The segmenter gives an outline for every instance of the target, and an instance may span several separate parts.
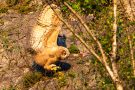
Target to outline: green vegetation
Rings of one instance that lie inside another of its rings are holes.
[[[4,22],[1,18],[0,21],[0,25],[4,25]]]
[[[26,88],[30,87],[36,83],[36,82],[40,81],[41,77],[42,79],[42,74],[38,72],[30,72],[26,74],[23,78],[23,84],[24,88]]]
[[[105,6],[109,6],[111,2],[111,0],[77,0],[70,2],[72,1],[63,0],[66,1],[72,6],[72,8],[78,12],[85,14],[88,14],[93,13],[91,14],[95,13],[100,12],[105,8],[107,7]],[[68,10],[66,6],[63,6],[62,9],[63,11],[67,12]]]
[[[111,43],[112,45],[112,33],[111,31],[113,27],[113,22],[114,20],[113,15],[112,0],[64,0],[67,1],[70,6],[80,14],[78,15],[86,16],[86,17],[92,14],[93,16],[92,20],[88,20],[87,24],[91,30],[95,33],[95,35],[101,43],[103,48],[107,55],[107,59],[111,56],[110,52],[112,48]],[[134,28],[135,22],[129,22],[125,17],[119,5],[118,7],[117,23],[118,27],[117,38],[118,45],[117,56],[117,61],[118,69],[121,78],[128,89],[126,90],[130,89],[134,90],[135,88],[135,78],[132,73],[132,66],[131,61],[129,55],[129,47],[126,29],[131,26]],[[97,68],[93,73],[100,72],[101,76],[101,78],[99,79],[95,78],[97,85],[98,88],[105,90],[115,90],[115,88],[111,79],[102,64],[97,61],[97,59],[91,55],[90,56],[91,63],[93,66],[93,68]],[[34,6],[30,5],[31,0],[6,0],[8,7],[4,7],[0,8],[0,13],[7,13],[9,9],[13,9],[18,12],[22,14],[26,14],[37,9],[38,6]],[[54,76],[50,78],[56,78],[58,81],[58,85],[61,87],[66,86],[68,81],[68,77],[73,79],[77,77],[76,72],[71,71],[67,71],[66,75],[61,73],[56,70],[53,72],[55,72]],[[31,72],[26,74],[23,78],[23,87],[28,88],[35,84],[36,82],[40,81],[43,76],[41,73],[35,72]],[[14,45],[11,42],[9,35],[9,32],[13,31],[15,29],[10,29],[12,30],[0,30],[0,39],[2,40],[2,44],[4,49],[8,49],[12,44],[14,46],[10,49],[11,52],[14,47],[20,49],[20,47]],[[98,55],[102,55],[99,53],[98,46],[96,46],[94,41],[93,41],[89,35],[85,36],[85,40],[83,34],[84,36],[85,31],[79,32],[79,29],[78,31],[80,36],[82,36],[85,41],[89,41],[90,42],[86,42],[90,44]],[[75,19],[77,20],[70,12],[66,6],[64,6],[62,2],[59,2],[61,9],[65,15],[69,16],[70,15]],[[80,50],[79,50],[77,45],[73,44],[70,44],[72,45],[68,48],[71,54],[74,53],[80,53]],[[79,59],[79,57],[76,62],[77,64],[81,66],[85,64],[83,58]],[[129,32],[129,33],[133,38],[133,47],[135,44],[135,35],[133,31]],[[74,35],[70,37],[70,41],[75,42],[76,40]],[[3,22],[0,18],[0,25],[4,25],[4,20]],[[12,85],[9,90],[15,90],[15,89]],[[85,82],[87,87],[88,82],[86,81]],[[112,63],[108,59],[109,64]],[[71,25],[71,26],[75,27],[72,25]],[[2,89],[5,90],[7,89]]]
[[[31,1],[32,0],[24,0],[18,7],[18,12],[24,14],[30,12],[32,9],[33,8],[35,7],[30,7],[29,5]]]
[[[83,16],[91,14],[95,17],[93,20],[88,22],[87,25],[89,25],[90,29],[94,31],[96,35],[96,36],[101,43],[109,59],[110,55],[110,52],[112,48],[111,43],[112,45],[112,31],[114,18],[113,17],[113,11],[112,0],[79,0],[71,1],[65,0],[69,5],[81,15]],[[117,33],[117,39],[118,45],[117,56],[117,60],[116,60],[119,67],[119,72],[120,76],[127,86],[125,87],[134,89],[134,85],[132,85],[134,82],[132,71],[132,63],[129,56],[129,46],[126,29],[130,26],[131,28],[131,25],[134,30],[134,22],[131,22],[126,19],[126,17],[121,10],[120,6],[119,4],[119,8],[117,12],[117,26],[118,24]],[[115,89],[111,80],[107,74],[106,76],[106,72],[103,66],[97,61],[96,60],[95,62],[96,58],[93,58],[92,61],[94,63],[96,67],[100,65],[99,70],[103,75],[102,79],[100,79],[99,86],[104,89],[108,89],[110,90],[110,86],[112,90],[114,90]],[[67,14],[68,14],[69,16],[70,12],[67,7],[63,5],[62,7],[62,11]],[[96,52],[100,55],[102,54],[100,52],[99,54],[98,48],[93,41],[90,41],[90,44],[96,46],[93,46]],[[133,35],[133,30],[132,31],[130,30],[129,34],[133,37],[133,41],[135,41],[134,37],[135,35],[134,33]],[[74,47],[70,46],[73,47],[69,49],[69,51],[74,53],[74,49],[76,51],[74,48]],[[92,39],[88,35],[87,39],[90,40]],[[109,62],[111,63],[112,62],[108,61]],[[83,63],[81,62],[80,62],[78,63]],[[134,44],[133,45],[134,47]]]
[[[9,10],[5,7],[6,8],[0,8],[0,13],[7,13],[8,11]],[[1,22],[0,21],[0,23],[1,23]]]
[[[67,84],[67,78],[64,74],[63,76],[58,77],[58,83],[60,87],[66,86]]]
[[[30,11],[30,10],[29,6],[25,5],[27,6],[23,5],[25,6],[21,6],[18,8],[18,12],[24,14],[22,13],[26,13]]]
[[[6,0],[6,4],[10,7],[15,5],[20,1],[18,0]]]
[[[72,53],[79,53],[80,52],[77,46],[73,44],[69,47],[69,52]]]
[[[27,5],[33,0],[6,0],[6,4],[10,7],[20,4],[24,5],[28,4]]]
[[[5,30],[1,30],[0,35],[1,41],[2,39],[3,48],[6,49],[10,46],[8,34],[10,33]]]
[[[12,9],[17,11],[22,14],[24,14],[28,13],[32,11],[34,11],[40,8],[38,5],[30,5],[30,2],[33,0],[6,0],[6,3],[9,9]],[[5,13],[6,10],[1,9],[3,10],[0,11]]]
[[[68,76],[72,78],[75,78],[76,77],[76,73],[72,71],[70,71],[69,73],[68,71]]]

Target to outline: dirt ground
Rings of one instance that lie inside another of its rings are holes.
[[[98,83],[100,80],[101,76],[97,69],[92,62],[91,57],[90,55],[84,57],[80,54],[71,54],[68,59],[62,61],[57,63],[57,65],[60,65],[61,69],[61,70],[53,72],[47,72],[43,70],[35,68],[33,65],[33,60],[31,55],[27,52],[27,48],[29,48],[29,42],[30,31],[32,27],[36,21],[37,15],[38,17],[39,12],[30,12],[26,14],[20,14],[12,10],[8,10],[8,11],[9,12],[0,14],[0,90],[51,90],[96,90],[101,88],[99,86],[98,88]],[[68,47],[73,43],[74,45],[74,41],[70,39],[72,38],[70,37],[73,35],[66,30],[63,31],[67,38],[67,45]],[[80,45],[77,47],[82,48],[82,51],[86,52],[83,49],[84,47]],[[79,43],[78,41],[77,44]]]

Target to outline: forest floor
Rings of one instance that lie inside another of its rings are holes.
[[[64,60],[60,63],[58,63],[61,67],[62,69],[58,71],[49,73],[43,72],[39,70],[34,70],[36,69],[32,67],[33,63],[33,60],[31,55],[27,52],[26,48],[29,47],[28,42],[27,42],[30,35],[29,31],[30,31],[35,22],[39,12],[30,12],[26,14],[22,14],[18,13],[13,10],[8,10],[8,12],[6,13],[1,13],[0,16],[0,90],[15,90],[13,89],[20,90],[94,90],[101,89],[101,78],[102,76],[98,70],[101,67],[96,67],[92,60],[91,61],[91,56],[87,55],[84,56],[84,57],[80,54],[71,54],[68,59]],[[63,32],[66,34],[67,38],[67,46],[69,47],[74,41],[69,39],[71,39],[71,35],[72,34],[67,31]],[[82,48],[81,44],[80,46],[77,46]]]

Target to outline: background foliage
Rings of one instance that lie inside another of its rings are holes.
[[[101,43],[103,47],[103,49],[107,52],[107,56],[110,57],[111,46],[112,40],[111,41],[112,35],[112,33],[111,33],[113,21],[114,20],[113,15],[112,0],[64,0],[65,1],[75,10],[80,14],[89,27],[95,34],[98,39]],[[135,88],[135,78],[132,73],[132,67],[130,58],[129,53],[129,47],[126,28],[131,27],[130,31],[127,33],[130,34],[133,38],[133,45],[135,48],[135,22],[129,22],[126,17],[122,8],[120,4],[118,4],[118,12],[117,10],[118,15],[117,22],[118,26],[117,39],[118,45],[117,58],[117,62],[120,76],[124,82],[124,85],[127,90],[134,90]],[[20,14],[27,14],[30,12],[34,12],[39,10],[43,8],[41,7],[43,6],[33,5],[30,3],[34,0],[6,0],[6,2],[7,6],[3,7],[0,7],[0,13],[8,13],[9,10],[12,9],[16,11]],[[98,83],[97,87],[99,88],[111,90],[115,90],[112,81],[102,65],[92,56],[90,56],[86,62],[91,64],[96,71],[94,72],[100,72],[101,76],[101,78],[95,78],[97,83]],[[63,0],[57,0],[57,1],[51,3],[54,3],[59,4],[63,13],[64,19],[65,19],[69,22],[73,21],[69,18],[70,15],[73,20],[74,18],[78,25],[79,24],[76,19],[70,12],[67,8],[67,7],[63,5]],[[10,39],[9,34],[7,31],[1,31],[0,33],[0,37],[2,41],[3,47],[9,51],[12,51],[15,47],[8,49],[9,48],[11,43],[9,39]],[[41,79],[42,74],[38,76],[38,75],[34,73],[30,74],[29,74],[24,77],[24,85],[25,83],[28,88],[32,83],[32,85],[36,83],[36,81],[40,81],[38,79]],[[81,35],[86,42],[90,44],[91,44],[98,54],[102,54],[98,52],[97,47],[93,41],[81,27],[82,31],[80,33],[79,29],[75,29],[79,35]],[[70,77],[74,78],[76,77],[76,73],[72,72],[68,72],[67,76],[60,77],[58,77],[58,81],[60,85],[61,86],[65,86],[66,83],[67,85],[67,78],[68,74]],[[80,53],[81,49],[76,47],[79,47],[79,45],[73,45],[76,44],[74,41],[78,41],[76,39],[72,38],[73,40],[73,44],[72,43],[69,49],[71,53]],[[83,58],[78,58],[78,64],[84,64]],[[87,85],[87,81],[86,83],[84,79],[82,76],[82,81],[84,81],[84,85],[88,86]],[[5,23],[1,20],[0,19],[0,24],[4,24]],[[75,28],[74,24],[72,26]],[[82,73],[83,76],[85,74],[83,73]],[[33,78],[38,77],[37,79]],[[30,80],[34,79],[33,80],[33,81]],[[10,31],[12,30],[7,30]],[[77,75],[81,75],[82,74]]]

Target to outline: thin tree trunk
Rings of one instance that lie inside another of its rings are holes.
[[[113,0],[114,8],[114,17],[113,30],[112,29],[113,35],[112,40],[113,40],[112,44],[112,48],[111,59],[110,57],[111,60],[112,68],[114,75],[116,78],[113,80],[115,85],[117,89],[118,90],[123,90],[123,87],[120,79],[118,74],[118,70],[116,62],[117,48],[117,0]]]
[[[76,34],[70,25],[68,25],[68,23],[64,20],[57,14],[53,8],[52,8],[56,14],[57,16],[67,27],[78,39],[78,40],[82,41],[81,42],[89,51],[90,52],[105,66],[105,68],[109,74],[112,79],[112,80],[114,83],[117,89],[118,90],[123,90],[123,87],[119,78],[118,77],[118,73],[116,74],[115,75],[113,70],[112,70],[107,62],[107,58],[108,60],[107,56],[106,56],[101,44],[90,30],[88,27],[81,18],[68,4],[64,2],[64,3],[71,11],[79,20],[83,26],[84,26],[86,30],[95,41],[97,44],[102,55],[102,57],[101,57],[97,54],[95,52],[92,47],[85,42],[80,36]],[[114,52],[115,52],[117,48],[114,48]],[[116,26],[115,26],[117,29],[117,26],[115,23]],[[113,67],[116,69],[118,68]],[[114,56],[116,56],[115,54]],[[115,41],[116,43],[116,40]]]
[[[123,86],[122,86],[121,82],[117,82],[115,83],[116,85],[116,89],[119,90],[123,90]]]
[[[117,72],[116,60],[117,48],[117,39],[116,41],[117,37],[117,0],[114,0],[114,17],[113,30],[112,29],[113,34],[112,41],[113,39],[112,46],[112,51],[111,56],[112,68],[114,73],[117,74],[118,70]]]
[[[128,29],[130,28],[127,28],[128,37],[127,35],[128,39],[128,40],[130,51],[130,58],[132,63],[133,73],[134,77],[135,75],[135,65],[134,54],[133,45],[132,47],[133,43],[132,45],[132,39],[130,35],[129,34],[129,30]]]

